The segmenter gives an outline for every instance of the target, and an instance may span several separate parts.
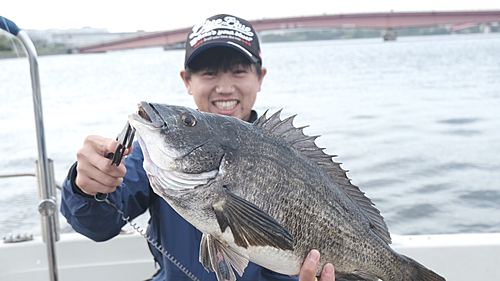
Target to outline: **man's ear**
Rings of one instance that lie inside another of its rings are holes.
[[[264,78],[267,73],[267,69],[264,67],[262,67],[262,74],[259,78],[258,80],[259,86],[259,91],[258,89],[259,93],[261,90],[261,86]]]
[[[183,70],[181,70],[180,75],[185,85],[189,95],[192,95],[191,86],[190,82],[192,81],[190,79],[186,79],[185,73],[185,69]]]

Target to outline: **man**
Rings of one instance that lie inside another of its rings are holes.
[[[207,272],[198,260],[199,246],[202,234],[181,217],[160,197],[155,194],[150,187],[147,176],[142,166],[143,159],[142,150],[138,144],[131,148],[122,166],[113,166],[105,156],[116,149],[117,141],[97,136],[88,136],[77,154],[77,161],[71,168],[63,185],[61,211],[76,231],[96,241],[108,240],[119,233],[124,223],[120,215],[107,204],[96,201],[93,196],[98,193],[109,194],[109,200],[132,219],[149,209],[151,217],[147,233],[200,280],[216,280],[215,273]],[[186,47],[185,69],[180,73],[189,94],[192,95],[199,110],[207,112],[232,116],[248,122],[256,121],[257,114],[252,108],[267,71],[262,65],[258,38],[250,23],[242,19],[228,15],[217,15],[194,27],[187,40]],[[151,251],[161,268],[152,280],[188,280],[187,276],[157,250],[150,246]],[[282,275],[268,270],[250,262],[241,280],[296,280],[296,278]],[[299,275],[299,281],[314,281],[319,259],[319,251],[313,250],[306,259]],[[329,264],[324,267],[321,280],[326,281],[334,280],[333,266]]]

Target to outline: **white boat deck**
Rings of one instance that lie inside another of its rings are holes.
[[[153,259],[146,245],[146,240],[138,234],[133,234],[123,234],[109,241],[96,243],[78,234],[64,234],[56,245],[58,272],[59,280],[64,280],[78,281],[82,280],[103,281],[116,280],[131,281],[144,280],[152,276],[156,272]],[[405,236],[393,235],[393,248],[399,252],[413,258],[451,281],[492,280],[500,280],[500,232],[490,234],[466,234]],[[0,243],[0,281],[49,280],[46,247],[41,237],[35,237],[33,241],[8,244]]]

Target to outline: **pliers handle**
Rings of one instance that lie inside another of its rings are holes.
[[[116,153],[109,153],[106,157],[111,160],[111,165],[116,164],[114,165],[119,166],[126,150],[130,148],[133,142],[136,130],[130,126],[130,124],[128,120],[122,132],[118,135],[116,139],[118,142],[118,146],[115,152]]]

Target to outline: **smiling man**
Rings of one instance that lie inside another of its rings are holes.
[[[202,233],[182,218],[160,197],[153,192],[149,184],[149,180],[143,166],[143,157],[141,146],[136,142],[121,166],[113,166],[105,156],[110,152],[114,152],[117,146],[117,141],[97,136],[88,136],[77,154],[77,161],[71,168],[63,185],[61,211],[76,231],[96,241],[105,241],[118,235],[125,222],[121,219],[120,214],[107,204],[97,202],[93,196],[98,193],[108,194],[108,198],[132,220],[149,209],[151,218],[149,222],[148,235],[164,248],[195,276],[199,279],[213,281],[217,280],[215,273],[206,271],[198,260]],[[193,27],[186,42],[186,53],[184,69],[180,72],[188,93],[192,95],[199,110],[207,112],[232,116],[248,122],[254,122],[257,118],[257,113],[252,109],[267,71],[262,65],[258,38],[250,23],[242,19],[228,15],[216,15]],[[188,276],[167,259],[155,248],[150,246],[151,252],[161,269],[149,280],[191,280]],[[286,276],[271,271],[250,262],[240,280],[297,280],[297,277]],[[300,281],[314,281],[319,259],[319,252],[314,250],[306,258],[299,275]],[[329,264],[323,268],[321,281],[334,281],[334,268]]]
[[[256,117],[256,113],[252,111],[252,107],[255,102],[258,93],[261,89],[262,82],[266,73],[266,69],[261,67],[259,63],[253,63],[249,60],[239,51],[231,47],[218,46],[206,50],[190,61],[185,70],[181,71],[181,76],[186,86],[188,93],[193,96],[195,102],[199,110],[208,112],[236,117],[245,121],[253,122]]]
[[[233,116],[243,120],[253,122],[251,114],[257,95],[261,89],[261,85],[267,71],[262,65],[262,60],[260,54],[260,47],[258,38],[250,23],[242,19],[227,15],[218,15],[208,19],[201,24],[193,27],[186,43],[185,69],[180,72],[186,86],[188,93],[193,96],[199,110],[219,114]]]

